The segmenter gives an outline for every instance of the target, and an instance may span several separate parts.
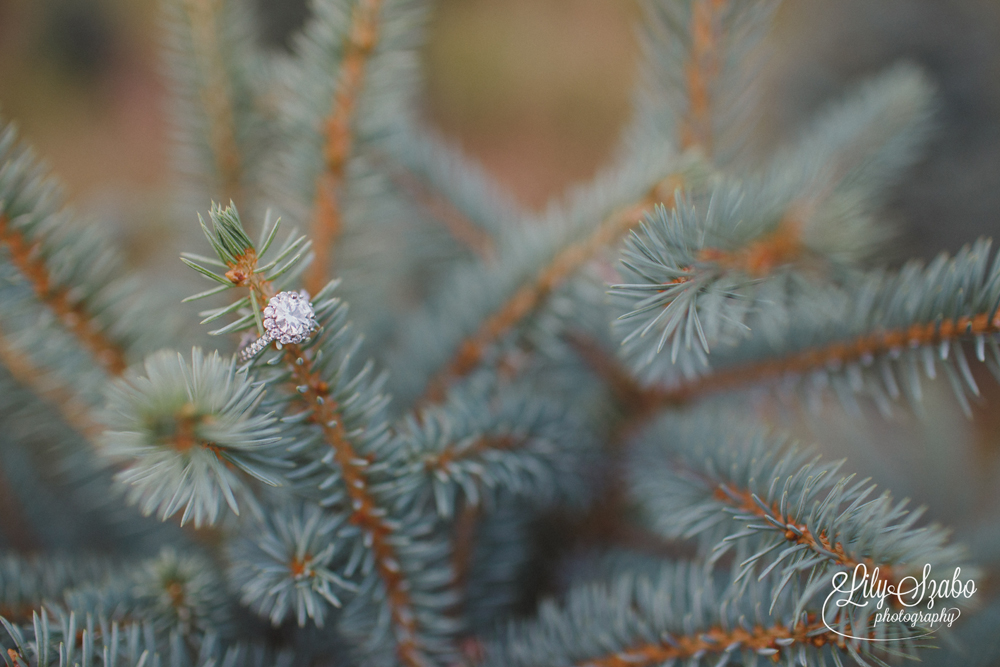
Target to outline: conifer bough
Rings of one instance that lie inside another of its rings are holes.
[[[776,387],[823,411],[831,396],[858,413],[924,408],[924,378],[943,372],[968,413],[982,381],[970,357],[1000,375],[1000,264],[983,239],[950,256],[889,271],[876,265],[888,238],[879,203],[919,150],[934,108],[931,83],[912,66],[898,66],[865,82],[752,172],[738,168],[754,54],[776,2],[744,0],[647,0],[643,5],[641,74],[634,111],[615,164],[539,216],[524,214],[477,165],[417,122],[420,47],[428,0],[316,0],[289,57],[260,49],[249,0],[164,0],[180,174],[179,220],[199,220],[211,251],[183,253],[182,261],[212,285],[184,301],[209,303],[199,316],[220,350],[181,352],[192,306],[159,304],[156,289],[129,275],[97,224],[78,222],[10,125],[0,135],[0,457],[6,489],[0,503],[0,604],[6,665],[442,665],[887,665],[904,656],[945,664],[955,655],[929,645],[942,624],[876,619],[861,590],[834,590],[833,578],[862,565],[880,585],[897,585],[927,565],[977,578],[996,566],[985,551],[966,551],[915,509],[802,449],[754,416],[721,421],[718,410],[751,405],[744,389]],[[296,342],[265,339],[269,301],[282,291],[309,300],[317,327]],[[604,512],[619,529],[548,538],[579,545],[571,555],[540,550],[538,527],[554,516],[570,527]],[[993,662],[980,621],[957,636]],[[242,361],[232,352],[255,339],[261,353]],[[938,601],[973,617],[969,599]],[[525,613],[543,590],[560,594]],[[998,603],[980,590],[986,620]],[[725,389],[725,404],[705,395]]]

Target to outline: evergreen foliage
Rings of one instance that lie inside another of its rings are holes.
[[[199,221],[209,248],[181,256],[211,287],[184,300],[208,304],[196,319],[192,305],[164,304],[124,268],[110,239],[63,208],[57,186],[7,125],[0,133],[0,600],[6,665],[497,665],[887,665],[908,657],[946,660],[947,623],[876,619],[877,612],[906,610],[907,592],[868,605],[865,590],[834,588],[863,567],[874,585],[899,587],[931,566],[937,578],[971,580],[997,568],[996,555],[965,550],[940,526],[873,485],[879,469],[850,474],[850,462],[827,462],[768,423],[750,396],[792,397],[785,410],[845,408],[871,419],[920,411],[939,369],[968,415],[980,395],[981,363],[1000,379],[1000,261],[982,238],[953,256],[891,269],[878,262],[892,235],[878,208],[901,172],[917,158],[933,113],[933,86],[905,64],[864,82],[758,169],[745,169],[744,141],[752,125],[753,55],[776,3],[738,0],[649,0],[644,4],[642,73],[633,117],[612,166],[540,214],[525,214],[479,167],[416,120],[417,53],[430,3],[418,0],[317,0],[290,56],[259,50],[250,3],[240,0],[164,0],[184,219]],[[317,329],[298,344],[271,343],[247,362],[232,352],[265,334],[263,310],[282,291],[295,291],[312,302]],[[947,595],[938,590],[937,608],[977,617],[956,627],[955,640],[977,648],[978,665],[1000,658],[990,625],[998,607],[988,591]],[[187,350],[177,321],[216,336],[220,351]],[[576,551],[542,549],[553,541],[572,542]]]
[[[281,483],[272,471],[291,466],[285,459],[285,449],[275,447],[280,440],[273,415],[253,414],[264,388],[252,385],[245,376],[235,376],[235,363],[224,363],[217,353],[206,358],[196,347],[189,366],[181,356],[168,352],[155,353],[144,361],[145,376],[119,381],[108,390],[108,430],[100,447],[104,455],[123,463],[115,478],[126,487],[128,497],[146,516],[155,512],[162,521],[181,511],[180,524],[193,520],[195,527],[216,523],[223,501],[235,514],[240,514],[235,494],[244,484],[237,470],[274,487]]]

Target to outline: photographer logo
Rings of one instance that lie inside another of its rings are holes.
[[[929,636],[936,628],[949,627],[962,615],[960,609],[949,605],[948,601],[971,598],[977,589],[974,579],[961,579],[961,568],[956,567],[950,578],[934,579],[931,564],[925,564],[920,577],[908,576],[896,581],[882,574],[877,566],[869,572],[867,565],[862,563],[855,566],[853,572],[839,571],[832,576],[833,589],[827,597],[822,608],[823,622],[827,629],[843,637],[861,641],[899,641],[916,638],[912,635],[897,638],[893,637],[856,636],[843,632],[834,625],[843,612],[855,608],[863,608],[873,604],[875,612],[872,618],[872,636],[880,624],[903,624],[924,633],[916,636]]]

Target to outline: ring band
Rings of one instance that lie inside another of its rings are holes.
[[[250,344],[240,350],[239,356],[240,362],[245,362],[251,359],[261,352],[273,339],[266,332],[265,335],[258,338]]]

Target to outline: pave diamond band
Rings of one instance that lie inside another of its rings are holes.
[[[305,343],[318,326],[313,308],[306,292],[297,292],[285,291],[277,294],[271,298],[263,311],[263,323],[265,334],[240,351],[240,361],[247,361],[261,352],[266,346],[275,341],[282,345]]]
[[[265,334],[264,336],[260,337],[253,342],[242,349],[239,354],[240,360],[242,362],[248,361],[261,352],[272,340],[269,335]]]

